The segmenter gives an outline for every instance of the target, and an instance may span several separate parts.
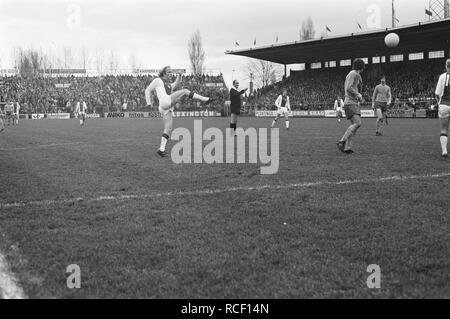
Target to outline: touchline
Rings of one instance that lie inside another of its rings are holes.
[[[236,129],[236,138],[229,127],[226,130],[225,138],[221,129],[213,127],[208,128],[203,132],[202,120],[194,120],[194,126],[193,137],[189,129],[180,127],[175,129],[172,134],[172,140],[179,141],[172,147],[171,154],[172,161],[176,164],[200,164],[204,163],[209,164],[262,164],[260,171],[262,175],[268,175],[277,174],[279,167],[279,128],[270,129],[270,140],[267,128],[259,128],[258,131],[254,128],[249,128],[245,130],[241,128]],[[269,150],[269,141],[270,143],[270,154],[268,154]],[[248,162],[246,157],[248,148]],[[208,143],[203,147],[204,141]]]

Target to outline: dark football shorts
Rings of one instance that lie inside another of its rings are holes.
[[[344,105],[344,109],[347,119],[351,120],[350,119],[355,115],[357,115],[361,116],[361,112],[359,104],[346,104]]]
[[[382,109],[380,110],[384,113],[387,112],[387,102],[375,102],[375,109]]]
[[[240,115],[240,107],[232,107],[231,110],[231,114]]]

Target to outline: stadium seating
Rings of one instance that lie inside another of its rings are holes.
[[[84,77],[69,76],[59,77],[4,77],[4,85],[2,95],[2,99],[6,101],[18,101],[22,106],[21,113],[40,113],[73,112],[76,100],[82,98],[87,102],[89,112],[93,112],[95,107],[96,112],[110,112],[124,110],[125,106],[128,111],[147,111],[144,90],[154,78],[150,76],[141,76],[122,75],[118,76]],[[216,102],[207,106],[209,110],[221,110],[227,95],[227,91],[222,75],[214,76],[209,75],[197,76],[187,75],[182,77],[183,87],[198,92],[203,95],[215,97]],[[174,108],[182,110],[194,110],[199,106],[187,98]]]
[[[291,98],[292,109],[316,110],[331,109],[337,96],[344,97],[344,80],[351,67],[340,67],[301,71],[276,84],[258,90],[254,96],[248,100],[247,104],[258,109],[272,109],[276,98],[282,90],[287,89]],[[444,72],[444,63],[441,59],[430,61],[420,61],[369,65],[362,75],[364,83],[362,93],[365,100],[370,102],[372,97],[373,89],[379,82],[382,75],[386,75],[388,83],[392,89],[393,101],[408,101],[412,103],[434,99],[434,91],[439,75]]]

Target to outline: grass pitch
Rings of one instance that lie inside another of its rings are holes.
[[[340,154],[335,144],[349,125],[344,121],[340,126],[335,119],[293,119],[290,131],[285,131],[280,120],[280,171],[274,176],[260,176],[259,165],[231,164],[209,165],[205,164],[175,165],[170,158],[160,159],[155,152],[159,145],[162,123],[161,119],[99,119],[87,121],[86,127],[80,127],[76,120],[29,120],[0,134],[0,248],[28,296],[35,298],[100,298],[113,297],[164,298],[392,298],[431,297],[450,298],[450,216],[449,211],[450,161],[440,160],[439,125],[435,119],[391,119],[383,137],[375,137],[374,119],[366,119],[355,141],[355,155]],[[82,289],[68,289],[66,285],[66,266],[77,263],[81,268]],[[367,269],[371,263],[381,266],[381,289],[367,289]],[[269,127],[271,119],[242,118],[238,124],[243,127]],[[223,117],[203,120],[203,127],[228,128],[228,120]],[[176,118],[174,125],[192,128],[193,120]],[[383,179],[384,177],[417,176],[411,179]],[[249,190],[262,185],[274,185],[263,189]],[[235,186],[240,190],[220,192]],[[422,178],[432,174],[444,175]]]

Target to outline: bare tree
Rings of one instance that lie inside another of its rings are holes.
[[[81,67],[85,70],[86,70],[88,65],[89,65],[89,61],[90,59],[89,54],[84,46],[80,51],[80,61]]]
[[[73,67],[73,56],[72,49],[68,47],[64,47],[62,52],[63,56],[63,61],[65,70]]]
[[[133,52],[132,52],[129,57],[129,65],[130,65],[133,72],[140,67],[140,66],[135,53]]]
[[[109,65],[109,71],[112,73],[110,74],[114,74],[117,72],[118,68],[118,58],[116,52],[113,50],[111,50],[109,56],[108,67]]]
[[[99,75],[101,75],[103,73],[104,63],[104,54],[100,49],[96,54],[95,64],[96,70],[98,74]]]
[[[18,71],[21,76],[35,76],[40,74],[43,70],[44,62],[46,59],[45,55],[41,52],[34,49],[29,49],[25,50],[25,49],[20,48],[15,50],[14,49],[14,54],[15,64]]]
[[[300,32],[300,40],[304,41],[314,39],[315,35],[315,29],[313,21],[311,17],[308,17],[306,21],[305,19],[302,23],[302,26]]]
[[[188,43],[188,52],[191,65],[194,75],[202,75],[205,59],[205,53],[203,49],[202,40],[201,35],[198,29],[191,37]]]
[[[246,70],[245,71],[249,74],[253,74],[253,78],[257,87],[264,87],[274,83],[279,79],[281,72],[279,65],[268,61],[260,60],[250,59],[246,66]]]

